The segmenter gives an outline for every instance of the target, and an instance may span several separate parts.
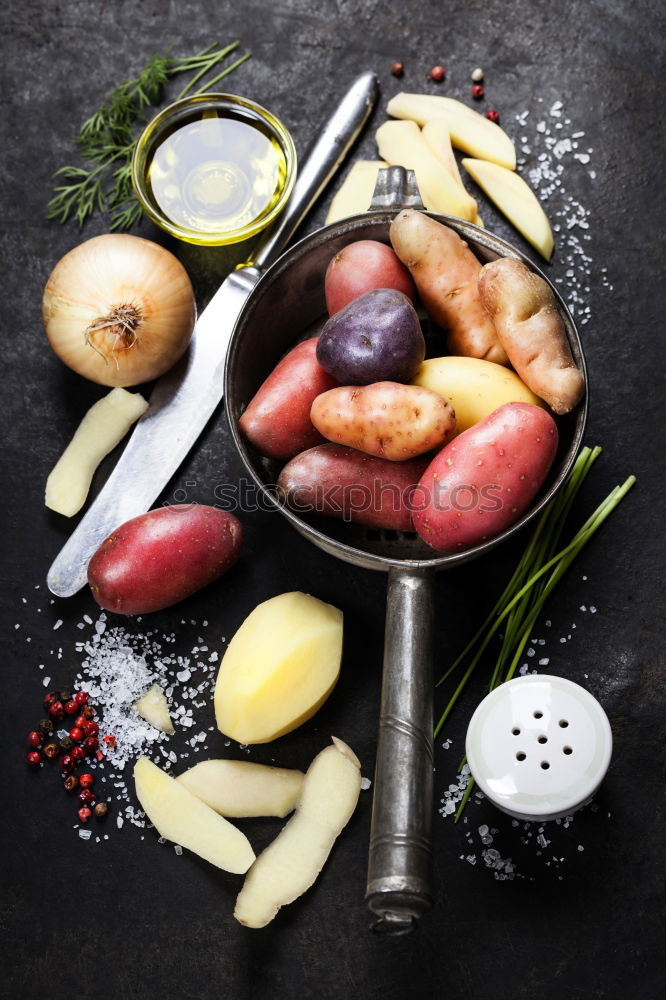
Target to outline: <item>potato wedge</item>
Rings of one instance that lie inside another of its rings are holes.
[[[280,908],[296,899],[311,887],[324,865],[337,838],[349,821],[357,805],[361,786],[360,762],[347,745],[333,736],[333,743],[317,755],[306,773],[301,794],[295,813],[278,836],[259,856],[247,874],[243,887],[237,898],[234,915],[241,924],[253,928],[264,927],[274,918]]]
[[[421,130],[422,137],[431,150],[450,174],[453,180],[465,190],[452,146],[447,119],[443,115],[427,120]]]
[[[177,781],[222,816],[234,818],[265,816],[283,817],[293,811],[301,791],[304,776],[302,771],[281,768],[245,761],[219,759],[200,762],[177,777]]]
[[[476,217],[476,204],[461,184],[457,182],[425,141],[418,126],[412,121],[387,121],[377,129],[376,139],[380,155],[390,164],[414,170],[421,197],[427,209],[471,221]]]
[[[353,215],[364,213],[369,209],[376,185],[379,170],[388,166],[387,162],[380,160],[362,160],[356,162],[351,168],[341,186],[333,197],[325,221],[327,225]]]
[[[507,218],[533,247],[547,260],[551,258],[554,245],[553,235],[549,221],[537,197],[520,175],[494,163],[489,163],[479,159],[463,158],[462,163],[466,170]]]
[[[452,144],[457,148],[475,157],[497,163],[510,170],[516,170],[516,156],[513,142],[500,126],[490,121],[480,114],[457,100],[436,95],[415,94],[402,92],[393,97],[388,103],[387,112],[394,118],[411,120],[422,126],[433,117],[445,116],[448,125]]]
[[[225,871],[243,875],[255,859],[255,854],[248,840],[242,832],[213,810],[146,757],[139,757],[134,768],[135,790],[138,799],[148,818],[161,836],[184,847]]]

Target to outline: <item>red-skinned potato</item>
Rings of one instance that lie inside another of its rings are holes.
[[[530,404],[513,402],[502,405],[483,420],[461,434],[442,449],[428,466],[414,495],[413,523],[422,539],[438,551],[451,552],[462,551],[493,537],[517,520],[529,507],[542,485],[555,456],[558,443],[557,427],[551,415],[543,408]]]
[[[311,415],[312,422],[324,436],[333,442],[354,448],[365,453],[394,461],[404,461],[425,453],[441,445],[448,434],[455,429],[455,414],[450,404],[434,391],[420,387],[385,381],[363,386],[349,386],[334,388],[316,398],[312,406]]]
[[[393,249],[387,245],[375,240],[362,240],[349,244],[333,257],[328,266],[325,276],[325,295],[328,314],[333,315],[350,302],[366,292],[376,288],[391,288],[402,292],[415,302],[416,298],[416,289],[412,277]]]
[[[240,553],[243,527],[234,515],[211,506],[182,504],[158,508],[125,522],[102,543],[91,559],[88,568],[88,582],[95,599],[102,608],[120,614],[130,615],[143,614],[163,609],[181,601],[219,577],[235,563]]]
[[[287,505],[297,513],[316,513],[381,529],[412,531],[411,496],[428,464],[428,458],[418,458],[403,462],[396,462],[368,455],[354,449],[329,443],[314,447],[293,458],[283,469],[278,479],[278,486]]]
[[[239,419],[238,425],[241,432],[260,453],[267,457],[286,462],[300,452],[321,442],[322,437],[311,423],[310,411],[313,400],[319,395],[338,384],[334,378],[320,366],[316,358],[317,338],[312,338],[297,345],[283,358],[260,387]]]

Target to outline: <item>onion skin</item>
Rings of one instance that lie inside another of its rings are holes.
[[[88,582],[94,598],[101,607],[116,614],[133,615],[150,613],[170,606],[181,601],[224,574],[238,560],[241,550],[243,532],[241,524],[233,514],[211,506],[188,504],[161,507],[131,519],[120,526],[108,536],[93,555],[88,566]]]
[[[153,380],[168,371],[184,353],[190,341],[196,318],[196,304],[190,279],[184,267],[172,253],[154,242],[126,234],[105,234],[85,241],[70,251],[56,264],[45,286],[42,304],[42,316],[49,344],[62,361],[79,374],[99,384],[114,387],[127,387]],[[126,335],[119,326],[103,325],[115,311],[123,310],[136,319],[136,327]]]

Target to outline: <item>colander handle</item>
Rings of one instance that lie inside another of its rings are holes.
[[[433,697],[432,658],[433,632],[433,571],[392,568],[389,572],[383,675],[366,900],[377,919],[373,929],[392,934],[409,932],[432,904],[431,883],[432,856],[431,829],[433,786]]]

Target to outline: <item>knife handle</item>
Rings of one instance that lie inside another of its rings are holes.
[[[368,71],[358,77],[319,134],[298,174],[292,193],[285,209],[272,227],[266,230],[253,250],[252,263],[261,271],[277,259],[357,138],[376,104],[379,92],[378,78],[374,72]]]

